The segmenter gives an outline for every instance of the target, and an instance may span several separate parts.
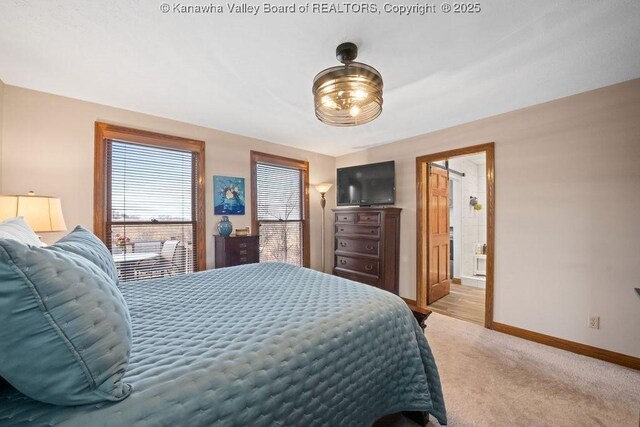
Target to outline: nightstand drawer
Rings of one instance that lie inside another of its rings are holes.
[[[234,266],[259,262],[259,236],[245,236],[229,237],[215,236],[215,267],[217,268]]]
[[[378,261],[374,260],[363,259],[347,257],[343,256],[336,256],[336,268],[362,273],[369,275],[375,276],[377,277],[379,273],[379,265]]]
[[[247,264],[256,263],[258,262],[258,258],[254,256],[252,255],[254,254],[238,254],[238,256],[231,257],[230,262],[233,262],[235,266],[236,265],[240,265]]]
[[[375,256],[379,256],[379,242],[376,240],[365,240],[367,239],[360,240],[350,239],[348,238],[336,237],[336,252],[343,253],[345,252],[363,254]]]
[[[253,248],[259,244],[255,236],[242,236],[240,237],[232,237],[226,238],[225,243],[225,247],[229,250],[237,251],[240,250],[249,250]]]

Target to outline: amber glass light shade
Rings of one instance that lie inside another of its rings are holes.
[[[364,124],[372,121],[381,114],[383,101],[383,81],[379,72],[374,68],[365,64],[353,62],[348,59],[342,61],[345,65],[325,69],[314,78],[313,89],[316,117],[325,124],[336,126],[352,126]],[[338,47],[338,57],[340,58],[341,50],[342,45]],[[353,58],[358,53],[354,45],[350,44],[355,51]]]

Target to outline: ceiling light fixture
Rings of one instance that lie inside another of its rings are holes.
[[[317,74],[313,82],[313,89],[316,117],[325,124],[336,126],[354,126],[367,123],[378,117],[382,110],[383,81],[379,72],[371,66],[361,63],[353,62],[357,56],[357,45],[347,42],[339,45],[336,50],[336,58],[345,65],[326,69]]]

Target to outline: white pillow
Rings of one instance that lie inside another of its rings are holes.
[[[45,246],[23,218],[24,217],[14,217],[6,220],[0,224],[0,238],[15,240],[31,246],[41,247]]]

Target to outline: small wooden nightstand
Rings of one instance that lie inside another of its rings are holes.
[[[220,268],[259,262],[259,235],[241,236],[234,236],[226,237],[215,235],[215,268]]]

